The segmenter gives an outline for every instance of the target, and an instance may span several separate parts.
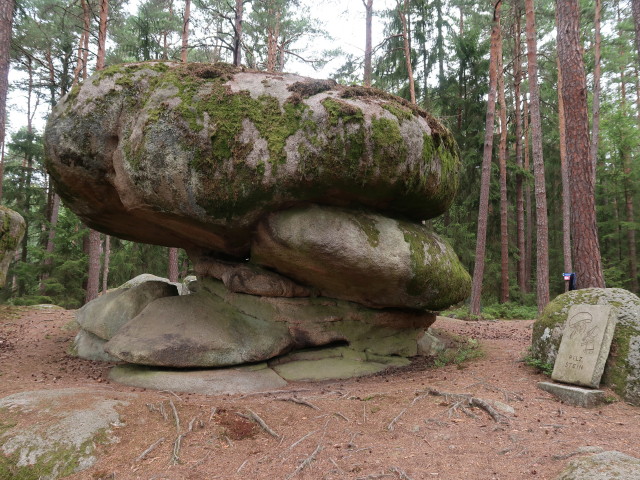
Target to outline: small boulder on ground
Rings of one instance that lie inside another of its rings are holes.
[[[555,480],[640,480],[640,459],[625,454],[617,451],[607,451],[593,455],[572,460],[562,473]]]

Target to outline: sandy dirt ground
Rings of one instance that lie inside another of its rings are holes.
[[[521,361],[530,343],[532,321],[465,322],[441,317],[433,327],[478,340],[485,356],[465,363],[435,368],[431,362],[421,362],[408,368],[357,379],[311,383],[292,383],[280,391],[246,395],[209,396],[135,389],[108,381],[110,365],[73,358],[67,352],[76,331],[68,325],[74,316],[74,311],[0,307],[0,397],[23,391],[88,386],[107,392],[135,392],[138,397],[127,406],[119,408],[123,423],[113,427],[111,443],[97,446],[98,462],[91,468],[67,478],[75,480],[180,479],[403,479],[554,479],[582,447],[592,446],[640,457],[640,410],[625,403],[607,390],[611,403],[590,410],[562,404],[535,385],[546,378]],[[498,401],[513,407],[514,411],[494,420],[483,408],[465,407],[461,397],[432,395],[433,390],[443,393],[468,394],[486,401]],[[265,429],[249,418],[254,414],[265,422]]]

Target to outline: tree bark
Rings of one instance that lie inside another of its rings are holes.
[[[372,79],[372,22],[373,0],[361,0],[366,10],[366,34],[365,45],[364,68],[364,87],[371,87]]]
[[[241,65],[242,42],[243,22],[243,0],[236,0],[236,4],[234,18],[234,40],[233,63],[236,67]]]
[[[579,0],[565,0],[557,3],[558,27],[557,43],[563,80],[562,94],[564,103],[567,145],[567,161],[570,172],[570,191],[572,204],[571,219],[571,234],[573,241],[573,258],[578,288],[600,287],[604,288],[605,284],[603,275],[596,219],[594,173],[590,153],[586,83],[579,28]]]
[[[548,239],[548,227],[546,193],[544,166],[542,147],[542,136],[538,79],[536,30],[533,0],[525,0],[528,73],[530,88],[530,106],[532,137],[532,146],[536,211],[536,280],[538,309],[540,313],[549,302]]]
[[[640,59],[640,0],[632,0],[632,13],[634,24],[635,35],[636,49],[639,61]]]
[[[590,151],[593,168],[593,184],[596,185],[596,172],[598,152],[599,142],[600,114],[601,71],[601,16],[602,0],[596,0],[595,4],[594,25],[595,34],[594,39],[594,81],[592,113],[592,131]]]
[[[410,103],[416,104],[415,86],[411,62],[411,53],[406,13],[409,7],[409,0],[404,0],[404,7],[401,8],[399,1],[397,5],[399,14],[402,25],[403,46],[409,83]]]
[[[60,205],[60,197],[54,192],[52,200],[51,213],[49,219],[49,228],[45,252],[44,265],[46,267],[41,279],[40,290],[43,295],[45,292],[45,281],[49,275],[49,268],[52,264],[53,259],[52,257],[55,246],[55,237]]]
[[[565,115],[563,98],[561,92],[563,84],[563,80],[559,57],[557,58],[558,78],[558,100],[560,148],[560,158],[562,189],[562,212],[564,272],[569,273],[573,271],[571,252],[570,218],[571,212],[571,207],[569,177],[569,172],[567,164],[566,141]],[[564,286],[568,289],[568,283]]]
[[[515,25],[514,48],[514,90],[515,112],[515,158],[518,171],[516,175],[516,220],[518,257],[517,270],[517,281],[520,292],[524,294],[527,290],[526,279],[526,264],[525,227],[523,187],[523,176],[521,172],[523,168],[522,135],[521,87],[522,75],[521,50],[521,11],[519,3],[515,1],[514,8]]]
[[[183,20],[182,36],[181,53],[181,60],[183,63],[187,63],[188,47],[189,30],[190,16],[190,8],[191,0],[185,0],[185,8]]]
[[[109,235],[105,235],[104,259],[103,263],[102,286],[102,293],[106,293],[108,289],[108,277],[110,268],[110,264],[111,244]]]
[[[2,165],[4,165],[4,149],[5,137],[6,115],[6,101],[8,90],[8,76],[10,65],[10,50],[14,4],[14,0],[5,0],[0,3],[0,142],[2,145]],[[3,181],[3,168],[0,177],[0,185]],[[0,200],[1,198],[1,189],[0,191]]]
[[[280,34],[280,29],[281,11],[277,6],[273,7],[268,12],[273,19],[273,24],[267,30],[267,61],[266,70],[271,72],[275,71],[276,65],[277,63],[278,41]]]
[[[171,282],[177,282],[178,280],[179,269],[178,258],[178,248],[169,248],[168,269],[168,277]]]
[[[498,0],[494,7],[490,54],[489,77],[489,90],[487,102],[487,110],[485,122],[485,135],[481,176],[480,202],[479,207],[476,250],[470,304],[470,314],[479,316],[481,309],[481,298],[486,247],[486,239],[491,169],[495,116],[495,110],[497,83],[497,61],[500,38],[500,11],[502,0]]]
[[[100,281],[100,256],[101,238],[99,232],[90,229],[89,234],[89,250],[88,248],[89,263],[87,277],[87,282],[85,304],[98,297]],[[106,45],[108,10],[108,0],[101,0],[100,9],[98,44],[98,54],[96,62],[96,70],[102,70],[105,65]]]
[[[96,63],[96,70],[101,70],[105,68],[106,47],[107,27],[108,13],[109,5],[108,0],[101,0],[100,7],[99,27],[98,44],[98,51]]]
[[[526,291],[528,294],[531,290],[530,282],[532,275],[533,236],[533,214],[531,188],[530,182],[528,181],[524,185],[525,208],[525,263]],[[524,169],[526,173],[531,173],[530,156],[530,129],[528,101],[525,96],[523,103],[524,131]]]
[[[100,258],[101,240],[100,233],[90,228],[89,233],[88,255],[89,259],[85,303],[88,303],[98,297],[100,280]]]
[[[502,35],[500,32],[500,39],[498,45],[497,62],[498,84],[498,99],[500,107],[500,133],[499,158],[500,211],[501,253],[501,281],[500,302],[505,303],[509,301],[509,248],[508,225],[507,172],[507,119],[504,76],[503,61],[503,42]]]

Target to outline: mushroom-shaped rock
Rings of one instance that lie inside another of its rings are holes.
[[[101,71],[70,91],[52,111],[45,134],[48,169],[63,201],[92,228],[127,239],[188,249],[222,252],[239,258],[248,255],[251,229],[263,214],[308,202],[361,208],[418,221],[439,215],[447,209],[456,193],[460,164],[457,148],[450,132],[426,112],[397,97],[372,89],[343,86],[293,75],[249,71],[222,64],[152,62],[115,66]]]
[[[374,214],[329,207],[312,206],[273,213],[267,216],[258,224],[252,245],[251,261],[267,266],[304,284],[318,288],[322,295],[347,300],[374,307],[402,307],[439,310],[464,300],[469,294],[471,279],[448,243],[422,225],[393,219]]]

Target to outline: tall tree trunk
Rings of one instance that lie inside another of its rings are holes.
[[[602,268],[595,210],[595,191],[593,165],[591,161],[586,90],[586,79],[580,42],[579,19],[579,0],[565,0],[557,3],[558,27],[557,45],[563,79],[562,97],[564,102],[567,146],[567,163],[571,172],[570,185],[572,209],[571,214],[573,257],[578,288],[601,287],[605,286]]]
[[[100,254],[101,238],[99,232],[90,229],[89,234],[89,249],[88,253],[89,259],[88,273],[85,302],[89,302],[97,297],[99,292],[100,276]],[[96,70],[102,70],[105,65],[106,46],[108,11],[108,0],[101,0],[99,22],[98,51],[98,56],[96,62]]]
[[[82,59],[83,59],[81,75],[82,79],[86,80],[88,73],[88,61],[89,49],[90,29],[91,21],[90,8],[87,0],[81,0],[82,7],[83,11],[83,27],[84,43],[83,54]]]
[[[266,70],[271,72],[275,70],[277,64],[278,44],[280,33],[281,10],[275,5],[275,10],[272,8],[269,13],[273,20],[273,25],[267,29],[267,61]]]
[[[49,275],[49,271],[53,261],[53,253],[55,246],[55,236],[60,204],[60,198],[54,191],[52,199],[51,213],[49,219],[49,228],[46,245],[44,262],[45,269],[41,278],[40,290],[43,295],[46,289],[45,282]]]
[[[518,173],[516,175],[516,220],[518,257],[517,270],[517,281],[520,292],[524,294],[527,290],[526,281],[526,266],[525,225],[524,208],[523,185],[523,176],[521,172],[523,168],[522,132],[521,92],[522,70],[521,55],[522,51],[521,46],[521,9],[519,3],[515,1],[514,6],[515,27],[514,44],[514,90],[515,112],[515,156]]]
[[[177,282],[179,273],[178,252],[178,248],[170,248],[169,250],[168,273],[168,277],[171,282]]]
[[[530,105],[532,136],[532,146],[536,208],[536,277],[538,310],[542,311],[549,302],[548,230],[547,208],[545,178],[542,145],[542,136],[539,91],[538,85],[537,48],[535,18],[533,0],[525,0],[528,71],[528,75],[530,87]]]
[[[98,51],[96,63],[96,70],[101,70],[105,68],[106,48],[107,26],[109,5],[108,0],[101,0],[100,7],[99,25],[98,46]]]
[[[601,71],[601,16],[602,0],[596,0],[595,4],[594,25],[595,34],[594,39],[594,81],[592,113],[592,131],[590,151],[593,168],[593,184],[596,185],[596,172],[598,152],[599,142],[600,114]]]
[[[411,61],[411,52],[409,35],[406,15],[409,7],[409,0],[404,0],[404,6],[401,8],[399,1],[397,5],[400,19],[401,20],[402,28],[403,45],[409,85],[410,101],[412,104],[416,104],[415,86]]]
[[[526,218],[525,227],[525,269],[526,287],[525,292],[528,293],[532,290],[530,283],[532,276],[533,235],[533,214],[531,188],[530,182],[527,180],[524,187],[525,207],[525,214]],[[525,95],[523,103],[524,131],[524,172],[531,173],[530,156],[530,134],[529,109],[527,99]]]
[[[0,142],[2,146],[2,167],[4,164],[4,152],[5,136],[6,114],[6,101],[8,90],[8,76],[10,64],[10,50],[14,4],[14,0],[3,0],[0,4]],[[4,169],[0,170],[0,185],[2,184]],[[1,198],[1,186],[0,188],[0,200]]]
[[[234,40],[233,63],[236,66],[240,66],[241,64],[242,42],[243,22],[243,0],[236,0],[236,3],[234,19]]]
[[[481,298],[486,248],[486,236],[487,226],[491,167],[495,118],[495,110],[497,83],[497,69],[500,38],[500,11],[502,0],[498,0],[494,7],[491,40],[489,75],[489,88],[485,126],[485,135],[481,179],[480,199],[478,219],[477,238],[474,270],[470,303],[470,314],[479,316],[481,309]]]
[[[634,23],[636,50],[640,61],[640,0],[632,0],[632,12]]]
[[[500,302],[505,303],[509,301],[509,252],[508,219],[507,184],[507,118],[503,61],[503,43],[502,34],[500,34],[500,40],[498,46],[497,62],[498,84],[498,99],[500,107],[500,112],[499,116],[500,122],[499,166],[500,206],[501,258],[501,281]]]
[[[364,87],[371,87],[372,79],[372,22],[373,4],[373,0],[361,0],[366,10],[366,34],[365,45],[364,68]]]
[[[181,52],[181,60],[183,63],[187,63],[188,47],[189,30],[190,16],[190,8],[191,0],[185,0],[185,8],[183,20]]]
[[[88,259],[89,263],[88,268],[85,304],[97,298],[99,293],[101,260],[100,258],[101,242],[101,236],[99,232],[92,229],[89,230],[88,249]]]
[[[569,273],[573,271],[571,251],[571,237],[570,233],[571,227],[570,223],[571,207],[569,177],[569,170],[567,164],[566,141],[565,115],[563,98],[561,94],[563,86],[563,80],[559,57],[557,58],[558,78],[558,110],[559,114],[560,158],[562,189],[562,212],[564,272]],[[568,283],[564,286],[568,289]]]
[[[108,278],[110,267],[111,242],[110,239],[111,237],[109,235],[105,235],[104,258],[103,264],[102,285],[102,293],[106,293],[108,286]]]
[[[464,66],[462,62],[460,62],[458,74],[458,92],[459,104],[457,110],[457,126],[459,132],[462,128],[463,108],[462,106],[465,98],[464,75]],[[460,17],[459,22],[459,28],[458,32],[459,38],[462,38],[464,33],[464,13],[463,4],[461,1],[459,8],[459,13]],[[425,71],[425,94],[427,90],[426,86],[427,84],[427,75]],[[422,61],[426,62],[426,55],[422,55],[425,60]]]

